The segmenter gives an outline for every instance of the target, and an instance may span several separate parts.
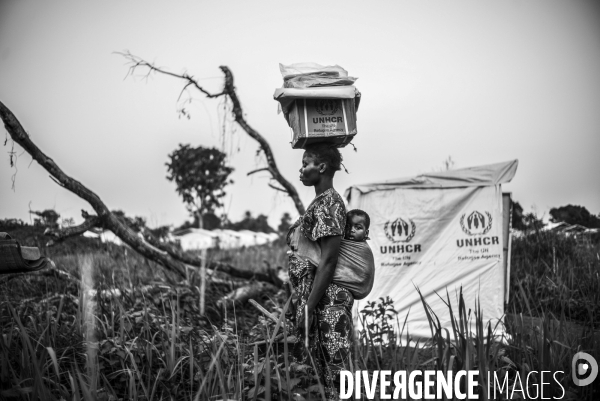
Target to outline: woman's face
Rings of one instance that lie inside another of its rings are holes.
[[[305,151],[302,160],[302,166],[300,170],[300,181],[306,186],[312,186],[316,185],[319,181],[321,177],[321,172],[324,168],[324,163],[317,164],[315,158],[310,154]]]

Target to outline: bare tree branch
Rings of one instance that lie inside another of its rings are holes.
[[[170,271],[177,273],[180,277],[185,277],[185,264],[199,267],[201,263],[201,258],[186,254],[172,246],[161,243],[145,229],[140,236],[115,216],[97,195],[78,181],[65,174],[56,163],[37,147],[31,140],[15,116],[4,104],[0,101],[0,116],[9,135],[44,168],[51,174],[51,178],[63,187],[69,190],[88,202],[98,215],[90,215],[86,211],[82,211],[84,222],[79,225],[62,229],[56,228],[49,228],[44,233],[52,238],[48,246],[70,237],[80,235],[94,227],[108,229],[139,253],[145,257],[155,261]],[[225,273],[238,278],[253,279],[267,283],[280,284],[280,280],[274,277],[274,272],[264,273],[238,269],[230,265],[213,261],[206,266],[211,270]],[[70,280],[74,278],[53,265],[48,271],[32,273],[35,275],[60,277]]]
[[[45,246],[52,246],[58,242],[62,241],[67,238],[72,237],[79,236],[91,229],[95,227],[102,227],[101,220],[97,216],[93,216],[82,210],[82,215],[84,218],[84,222],[80,225],[63,228],[48,228],[44,231],[44,235],[48,236],[52,238]]]
[[[49,177],[57,184],[62,187],[64,187],[64,185],[59,181],[51,175]],[[32,160],[33,162],[33,159]]]
[[[275,186],[269,183],[268,186],[275,190],[283,192],[287,192],[286,190]]]
[[[48,244],[49,246],[66,238],[80,235],[95,226],[110,230],[125,243],[144,256],[159,263],[167,269],[183,277],[185,276],[185,264],[200,266],[201,258],[187,255],[180,251],[159,242],[151,235],[139,236],[116,217],[96,194],[78,181],[65,174],[54,161],[41,151],[31,140],[15,116],[4,104],[0,101],[0,115],[11,138],[16,142],[50,173],[50,178],[59,185],[69,190],[88,202],[96,212],[98,216],[92,216],[83,211],[84,221],[81,225],[60,229],[56,228],[46,230],[45,234],[53,238]],[[255,139],[266,156],[268,166],[252,171],[248,175],[261,171],[269,171],[273,179],[279,183],[282,188],[267,184],[272,188],[288,194],[292,199],[298,212],[302,215],[305,210],[295,188],[280,172],[269,144],[261,135],[248,124],[244,117],[242,108],[235,89],[233,75],[226,65],[220,67],[225,76],[224,90],[214,94],[204,89],[190,74],[176,74],[147,62],[129,53],[118,53],[130,61],[129,76],[138,68],[148,68],[148,74],[156,72],[186,81],[183,91],[192,86],[209,98],[228,96],[233,106],[232,112],[236,121],[248,135]],[[273,277],[273,271],[268,274],[241,270],[226,264],[210,261],[208,268],[226,273],[235,277],[250,279],[279,284]]]
[[[88,202],[97,213],[97,218],[105,228],[109,229],[116,235],[140,254],[158,263],[170,271],[175,273],[185,278],[185,266],[182,262],[162,253],[148,244],[114,215],[96,194],[78,181],[65,174],[54,161],[43,152],[33,143],[16,117],[4,104],[0,101],[0,116],[10,136],[64,187]]]
[[[253,170],[247,173],[247,176],[249,176],[256,173],[263,171],[269,171],[270,173],[270,169],[267,167],[263,167],[265,168],[261,168]]]
[[[187,81],[184,91],[189,86],[193,86],[202,93],[209,98],[215,98],[226,94],[225,91],[219,93],[213,94],[210,93],[198,84],[194,77],[187,74],[176,74],[158,67],[134,55],[127,51],[128,52],[115,52],[124,57],[130,61],[129,74],[130,76],[138,67],[144,67],[149,69],[149,72],[157,72]]]
[[[276,272],[271,269],[270,265],[267,264],[268,273],[257,272],[255,271],[240,269],[228,264],[215,261],[207,261],[206,267],[214,272],[219,271],[227,274],[233,277],[244,279],[254,279],[260,281],[274,284],[278,286],[282,284],[281,280],[276,276]],[[143,233],[144,238],[149,244],[158,249],[165,252],[174,258],[194,267],[200,267],[202,262],[202,258],[197,256],[185,253],[170,244],[166,244],[159,241],[146,230]]]
[[[283,189],[292,199],[297,210],[300,214],[304,214],[305,209],[295,188],[289,181],[285,179],[279,170],[276,163],[275,158],[269,144],[264,137],[251,127],[244,117],[243,110],[235,89],[233,75],[227,66],[219,66],[225,77],[224,87],[221,93],[212,94],[199,85],[197,81],[191,76],[187,74],[176,74],[158,67],[128,52],[119,52],[119,54],[130,61],[129,75],[138,68],[147,68],[149,73],[154,72],[160,73],[187,81],[184,90],[189,86],[192,86],[209,98],[214,98],[225,95],[231,100],[233,107],[232,111],[235,120],[247,134],[258,142],[261,149],[265,155],[268,166],[268,170],[271,174],[273,179],[277,181]]]
[[[233,113],[235,117],[235,121],[243,128],[246,133],[257,141],[265,154],[270,171],[273,177],[285,190],[292,199],[299,214],[304,215],[305,209],[295,188],[292,184],[283,177],[278,168],[272,151],[267,141],[255,130],[248,124],[243,115],[242,108],[235,89],[233,75],[227,66],[219,66],[226,78],[224,92],[227,93],[233,104]]]
[[[238,304],[243,304],[253,298],[259,299],[263,297],[265,293],[277,291],[276,287],[269,283],[261,282],[252,282],[254,283],[241,287],[235,289],[217,301],[217,305],[226,306],[231,303]]]

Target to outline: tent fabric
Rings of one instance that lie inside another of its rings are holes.
[[[370,244],[375,260],[375,280],[372,292],[358,304],[359,311],[367,302],[378,301],[389,296],[393,301],[401,323],[408,314],[408,329],[413,337],[431,337],[430,326],[417,289],[421,291],[426,301],[438,317],[443,328],[451,329],[451,320],[446,303],[449,297],[455,313],[458,309],[458,294],[462,291],[467,308],[473,311],[478,301],[486,320],[491,320],[493,325],[504,315],[505,269],[503,206],[501,185],[513,178],[517,165],[516,161],[425,175],[377,184],[370,184],[351,187],[346,193],[349,198],[349,209],[359,208],[371,215]],[[504,329],[500,325],[497,333],[502,334]]]
[[[415,177],[402,178],[381,182],[354,186],[348,189],[345,193],[346,198],[352,195],[349,190],[354,189],[364,194],[372,191],[392,189],[399,187],[410,188],[445,188],[475,186],[495,185],[510,182],[515,175],[518,164],[518,160],[474,167],[438,172],[422,174]]]
[[[238,248],[244,246],[249,246],[262,245],[270,243],[277,239],[278,235],[273,233],[269,234],[260,232],[255,232],[248,230],[243,230],[237,231],[222,229],[210,230],[195,228],[190,228],[177,232],[175,236],[180,243],[183,250],[197,250],[217,247],[227,249]]]

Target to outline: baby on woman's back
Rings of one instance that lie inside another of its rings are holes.
[[[344,239],[359,242],[365,241],[370,238],[368,238],[370,222],[370,218],[368,214],[362,210],[358,209],[353,209],[347,213],[345,232]]]
[[[370,220],[369,215],[365,212],[359,209],[355,209],[347,212],[346,224],[344,237],[340,245],[340,250],[337,264],[333,279],[333,283],[341,285],[350,290],[356,299],[363,299],[369,294],[373,286],[375,270],[373,254],[367,242],[369,232]]]

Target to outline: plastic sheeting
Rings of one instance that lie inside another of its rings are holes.
[[[359,185],[350,188],[366,194],[371,191],[393,189],[398,187],[411,188],[444,188],[474,186],[497,185],[511,181],[515,174],[518,164],[518,159],[513,161],[453,170],[442,172],[421,174],[415,177],[410,177],[391,180],[378,183]],[[350,189],[345,192],[348,198]]]
[[[432,337],[425,310],[416,288],[419,288],[426,300],[438,317],[443,327],[452,330],[449,312],[446,302],[449,295],[455,315],[458,310],[458,296],[461,286],[467,309],[474,311],[478,299],[485,320],[491,320],[493,327],[503,315],[506,280],[504,242],[503,206],[501,184],[510,181],[515,174],[518,162],[514,160],[510,162],[431,174],[379,183],[355,186],[346,191],[350,209],[358,208],[366,211],[371,217],[370,243],[375,259],[376,272],[373,290],[367,298],[359,303],[359,310],[368,301],[377,301],[381,297],[391,296],[402,323],[408,313],[408,327],[412,337]],[[500,324],[497,334],[503,334],[503,329]]]
[[[319,73],[331,73],[336,76],[341,77],[348,77],[348,73],[345,69],[338,65],[328,66],[323,66],[319,64],[312,62],[302,62],[288,65],[279,64],[280,71],[284,79],[292,78],[295,76],[312,74]]]
[[[356,98],[358,102],[360,98],[360,94],[355,86],[336,86],[334,87],[315,87],[303,89],[291,88],[277,88],[274,93],[274,99],[280,103],[281,108],[287,115],[287,111],[296,99],[315,98],[348,99]],[[357,105],[355,109],[359,109]]]
[[[319,64],[310,62],[287,65],[279,64],[282,75],[284,79],[284,88],[305,88],[327,86],[338,86],[351,85],[358,79],[353,77],[349,77],[347,71],[338,65],[330,66],[323,66]]]

